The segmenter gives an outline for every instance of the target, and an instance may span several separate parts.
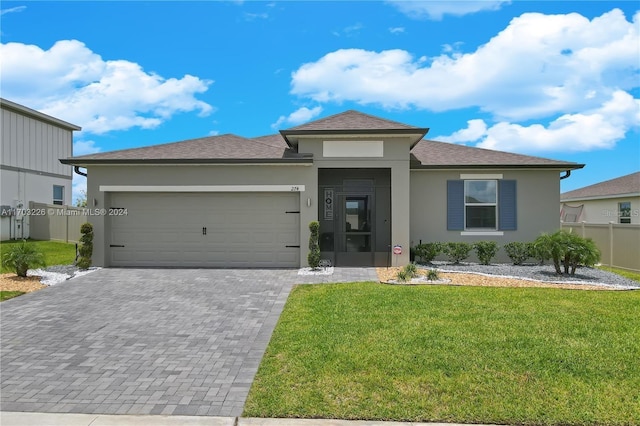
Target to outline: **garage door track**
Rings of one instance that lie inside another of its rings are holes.
[[[61,284],[2,303],[1,314],[1,407],[2,411],[26,411],[75,413],[239,416],[260,361],[293,283],[297,281],[295,270],[241,270],[103,269]]]

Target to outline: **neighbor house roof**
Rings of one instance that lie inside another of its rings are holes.
[[[328,133],[381,134],[387,135],[396,132],[408,132],[403,134],[422,138],[428,129],[415,127],[353,111],[347,111],[275,134],[252,138],[246,138],[230,134],[214,136],[152,146],[79,156],[61,160],[62,163],[83,167],[92,164],[157,164],[180,163],[259,163],[269,162],[310,163],[314,160],[311,154],[298,154],[295,144],[286,141],[287,135],[299,135],[295,132],[311,132],[315,135]],[[519,168],[526,167],[568,170],[580,168],[585,165],[536,157],[425,140],[418,140],[411,152],[412,156],[411,169],[471,168]]]
[[[31,117],[68,130],[75,131],[81,130],[81,127],[43,113],[0,97],[0,104],[2,108],[14,111],[23,115]]]
[[[579,200],[608,198],[616,198],[624,196],[640,196],[640,172],[636,172],[631,174],[598,183],[561,194],[561,201]]]
[[[426,140],[422,140],[411,151],[415,159],[412,165],[412,169],[474,168],[519,168],[523,167],[544,168],[556,168],[568,170],[581,168],[585,165],[572,162],[561,161],[539,157],[492,150],[449,143]]]

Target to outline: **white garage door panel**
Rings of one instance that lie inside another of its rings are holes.
[[[299,208],[299,193],[289,193],[111,193],[111,207],[126,208],[128,215],[111,217],[111,228],[109,246],[112,266],[228,267],[299,267],[299,248],[286,246],[299,246],[299,214],[286,212],[297,212]],[[206,227],[206,235],[203,235],[202,227]]]

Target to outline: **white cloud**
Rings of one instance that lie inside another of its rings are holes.
[[[81,126],[84,132],[99,134],[116,130],[126,130],[133,127],[155,128],[177,113],[196,111],[201,115],[208,115],[214,108],[194,96],[206,91],[212,82],[189,75],[178,78],[166,78],[151,72],[146,72],[139,64],[124,60],[104,60],[78,40],[63,40],[57,42],[47,51],[37,46],[18,43],[0,44],[0,55],[3,59],[2,76],[3,96],[32,108]]]
[[[483,0],[479,1],[463,0],[457,0],[439,1],[435,0],[421,1],[388,0],[387,3],[391,4],[403,13],[412,18],[417,19],[441,20],[444,15],[462,16],[483,11],[491,11],[498,10],[505,4],[509,4],[511,1],[499,0]]]
[[[513,19],[505,29],[471,53],[445,53],[423,61],[404,50],[369,51],[361,49],[343,49],[331,52],[314,62],[303,64],[292,75],[292,93],[319,102],[336,102],[351,101],[361,104],[377,104],[387,108],[415,108],[437,111],[476,107],[501,119],[524,120],[598,107],[618,89],[627,90],[638,85],[637,74],[640,70],[639,43],[640,11],[628,22],[621,10],[615,9],[591,20],[575,13],[563,15],[525,14]]]
[[[390,33],[394,34],[398,34],[405,33],[405,28],[403,27],[390,27],[389,30]]]
[[[24,11],[27,7],[25,6],[16,6],[18,7],[14,7],[6,9],[0,9],[0,16],[10,13],[15,13]]]
[[[343,35],[347,36],[347,37],[355,35],[359,33],[364,27],[364,26],[359,22],[352,25],[346,27],[341,30],[332,32],[333,35],[339,37]]]
[[[287,116],[280,116],[276,122],[270,126],[274,129],[279,129],[283,124],[287,124],[293,126],[306,122],[316,117],[321,113],[323,109],[320,105],[311,109],[306,107],[302,107]]]
[[[73,143],[73,156],[78,156],[91,154],[96,153],[101,151],[101,148],[95,145],[95,141],[89,140],[78,140]]]
[[[445,142],[459,143],[460,142],[471,142],[476,141],[486,135],[487,129],[486,123],[481,119],[473,119],[468,121],[467,122],[467,128],[459,130],[448,136],[439,136],[433,139],[435,140]]]
[[[86,193],[87,187],[87,178],[78,174],[74,173],[72,184],[72,204],[75,205],[78,199]]]
[[[433,139],[449,142],[478,142],[476,146],[484,148],[516,152],[529,152],[554,151],[571,152],[613,148],[618,140],[623,139],[629,130],[640,126],[640,99],[633,98],[628,92],[617,91],[598,108],[574,114],[565,114],[552,121],[546,126],[541,124],[523,125],[506,122],[500,122],[490,127],[481,119],[470,120],[467,127],[448,136],[440,136]]]

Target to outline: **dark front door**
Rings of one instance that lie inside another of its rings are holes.
[[[338,229],[339,227],[336,255],[336,263],[339,265],[373,265],[374,261],[373,255],[375,244],[375,229],[371,225],[374,221],[373,213],[374,211],[374,198],[373,194],[355,193],[339,195],[338,218]]]

